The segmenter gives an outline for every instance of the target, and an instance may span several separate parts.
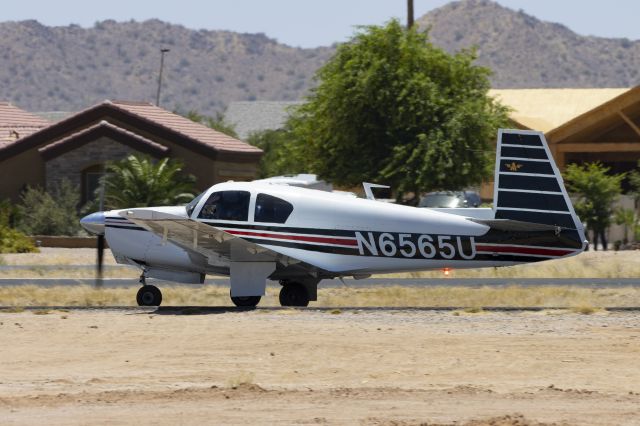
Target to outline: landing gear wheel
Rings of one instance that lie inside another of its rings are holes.
[[[234,304],[238,307],[255,307],[260,302],[261,298],[261,296],[253,296],[233,297],[232,295],[231,299]]]
[[[144,285],[138,290],[136,298],[137,302],[139,306],[160,306],[162,299],[162,294],[160,290],[156,287],[152,285]]]
[[[310,298],[306,289],[302,284],[296,283],[289,283],[285,285],[284,284],[279,294],[279,299],[281,306],[289,306],[304,307],[308,306]]]

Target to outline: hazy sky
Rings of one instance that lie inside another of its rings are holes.
[[[140,21],[154,18],[196,29],[228,30],[254,33],[261,32],[284,43],[294,46],[313,47],[346,40],[354,32],[354,26],[383,23],[393,17],[399,17],[404,20],[406,13],[406,0],[185,0],[176,1],[156,0],[110,0],[106,3],[87,0],[25,0],[11,1],[5,0],[0,11],[0,21],[35,19],[46,25],[67,25],[72,23],[91,28],[96,21],[108,19],[123,21],[132,19]],[[580,34],[635,39],[640,39],[640,26],[637,21],[640,11],[640,0],[497,0],[500,4],[516,10],[521,9],[539,19],[561,23]],[[447,0],[414,0],[416,18],[448,2]]]

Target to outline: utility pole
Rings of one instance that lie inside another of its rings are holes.
[[[159,72],[158,85],[156,101],[156,105],[160,107],[160,98],[163,72],[164,58],[165,53],[169,52],[171,50],[166,48],[162,48],[160,49],[161,55],[160,68]]]
[[[407,0],[407,29],[410,29],[414,24],[414,5],[413,0]]]

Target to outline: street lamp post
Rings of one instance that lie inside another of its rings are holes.
[[[160,48],[161,55],[160,68],[159,73],[158,84],[156,100],[156,105],[160,107],[160,98],[163,72],[164,58],[165,53],[169,52],[171,50],[166,48],[162,48],[161,50]]]

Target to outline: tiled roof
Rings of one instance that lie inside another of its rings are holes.
[[[6,102],[0,102],[0,147],[12,144],[17,140],[29,135],[51,124],[50,122],[40,117],[31,114]]]
[[[55,157],[57,152],[63,151],[65,145],[71,144],[82,137],[98,130],[108,130],[116,133],[135,141],[140,144],[146,146],[149,151],[159,154],[163,154],[169,151],[169,148],[165,146],[152,141],[135,133],[119,127],[103,120],[95,125],[85,128],[80,131],[46,145],[38,149],[39,152],[44,155],[50,157]]]
[[[283,126],[289,115],[289,108],[302,104],[304,102],[270,101],[243,101],[230,103],[225,113],[225,118],[229,123],[233,125],[240,138],[246,140],[251,133],[266,130],[276,130]]]
[[[130,113],[174,131],[195,141],[213,148],[218,151],[226,151],[240,153],[262,153],[260,149],[244,142],[184,117],[148,103],[142,103],[122,101],[112,101],[111,104]]]

